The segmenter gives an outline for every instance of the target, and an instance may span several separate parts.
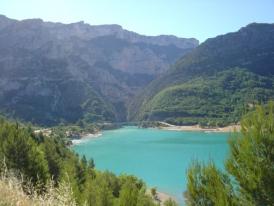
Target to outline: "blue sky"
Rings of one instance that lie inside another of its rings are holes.
[[[274,0],[0,0],[0,13],[12,18],[18,19],[35,18],[41,18],[46,21],[50,21],[68,23],[76,22],[82,20],[90,24],[119,24],[126,29],[147,35],[172,34],[181,37],[194,37],[202,41],[210,37],[229,32],[235,31],[251,22],[261,22],[274,23]]]

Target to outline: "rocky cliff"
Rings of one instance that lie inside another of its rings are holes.
[[[145,36],[125,30],[120,25],[106,25],[92,26],[83,22],[68,24],[45,22],[40,19],[31,19],[19,21],[8,18],[2,15],[0,20],[0,111],[4,114],[40,124],[54,124],[62,122],[75,122],[81,119],[88,121],[124,121],[127,114],[127,107],[129,100],[147,84],[169,68],[178,58],[183,56],[198,45],[198,41],[194,39],[186,39],[173,36]]]

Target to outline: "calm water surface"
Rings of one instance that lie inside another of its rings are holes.
[[[223,164],[228,152],[227,138],[229,137],[229,133],[216,133],[167,131],[156,129],[140,129],[136,127],[125,127],[117,130],[104,131],[100,138],[91,140],[85,140],[81,143],[74,146],[73,148],[76,152],[89,158],[94,158],[97,169],[111,171],[117,174],[125,173],[135,175],[141,178],[146,182],[148,186],[152,187],[156,186],[158,190],[172,195],[183,205],[183,199],[182,194],[186,188],[186,172],[192,160],[197,160],[206,161],[213,160],[219,168],[223,169]]]

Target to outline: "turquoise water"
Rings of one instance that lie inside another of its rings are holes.
[[[118,174],[124,173],[136,175],[144,180],[148,186],[152,187],[156,186],[158,190],[172,195],[183,205],[183,199],[182,194],[186,188],[186,171],[192,160],[202,160],[204,161],[213,160],[219,168],[223,168],[224,160],[228,152],[227,139],[230,133],[219,133],[189,132],[169,131],[154,129],[142,129],[135,127],[126,127],[116,130],[104,131],[102,137],[86,141],[73,147],[74,150],[81,155],[86,155],[87,158],[94,158],[95,162],[96,168],[102,170],[108,170]]]

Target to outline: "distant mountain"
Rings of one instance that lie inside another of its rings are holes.
[[[2,15],[0,15],[0,112],[18,118],[40,124],[50,125],[62,122],[75,122],[81,119],[88,121],[122,121],[126,120],[128,103],[133,96],[159,75],[166,71],[179,58],[198,46],[198,40],[192,39],[178,38],[174,36],[145,36],[125,30],[120,25],[107,25],[93,26],[81,22],[68,24],[45,22],[40,19],[31,19],[19,21],[10,19]]]
[[[236,32],[223,35],[207,40],[191,52],[179,60],[173,68],[154,81],[139,95],[133,100],[130,109],[129,118],[137,120],[163,120],[177,124],[198,124],[223,125],[237,122],[242,114],[256,103],[263,103],[270,99],[274,99],[274,24],[260,24],[254,23],[242,28]]]

